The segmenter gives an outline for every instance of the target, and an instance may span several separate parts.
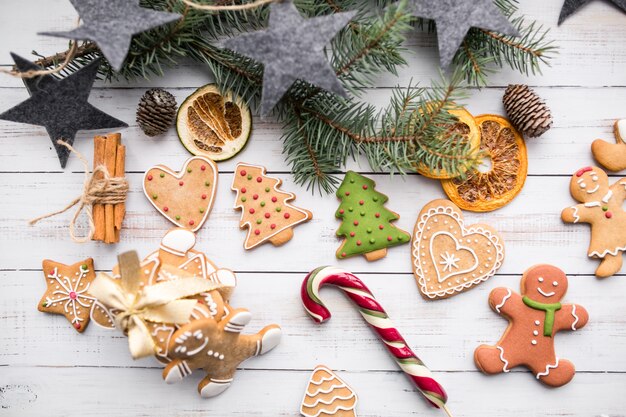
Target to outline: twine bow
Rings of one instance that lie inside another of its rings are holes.
[[[217,284],[202,278],[191,276],[162,282],[147,286],[142,286],[142,275],[140,263],[136,251],[124,253],[118,256],[121,279],[115,279],[101,272],[92,283],[89,290],[90,294],[113,311],[116,327],[128,335],[130,352],[134,359],[150,356],[155,353],[155,345],[148,326],[146,322],[181,324],[187,323],[198,300],[184,298],[221,288],[223,284]]]
[[[41,220],[61,214],[78,204],[78,208],[69,224],[70,237],[75,242],[80,243],[84,243],[92,239],[95,230],[95,226],[93,218],[92,209],[93,204],[109,204],[114,205],[124,203],[126,199],[129,188],[127,180],[123,177],[111,177],[105,165],[98,165],[90,175],[88,162],[84,156],[67,143],[59,139],[57,143],[65,147],[77,155],[84,167],[85,177],[83,189],[83,193],[78,197],[72,201],[63,209],[43,215],[29,221],[29,225],[33,225]],[[88,219],[89,229],[87,236],[81,238],[76,236],[75,231],[75,223],[83,210],[85,210]],[[97,173],[102,173],[102,178],[98,178]]]

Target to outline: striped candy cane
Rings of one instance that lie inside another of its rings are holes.
[[[320,267],[308,274],[303,283],[301,290],[301,297],[305,308],[316,322],[323,323],[330,318],[331,314],[319,297],[319,289],[326,285],[332,285],[341,289],[358,307],[361,315],[378,335],[398,365],[408,376],[418,389],[432,405],[445,411],[450,414],[446,407],[447,395],[444,389],[434,378],[431,372],[409,347],[386,313],[370,291],[359,278],[347,271],[332,267]]]

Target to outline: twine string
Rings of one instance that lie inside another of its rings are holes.
[[[70,236],[73,241],[79,243],[84,243],[92,239],[95,229],[95,224],[93,218],[92,206],[95,204],[109,204],[113,205],[125,203],[129,188],[127,180],[123,177],[111,177],[105,165],[99,165],[95,167],[93,173],[89,173],[89,165],[87,159],[70,145],[62,140],[58,139],[57,143],[67,148],[70,152],[75,153],[80,160],[84,167],[85,176],[82,194],[73,200],[61,210],[55,211],[38,217],[29,221],[31,226],[44,219],[52,217],[65,212],[78,204],[78,207],[69,225]],[[75,232],[75,225],[83,210],[86,212],[89,225],[89,231],[87,235],[83,237],[78,237]],[[102,173],[102,178],[96,178],[98,173]]]
[[[209,11],[241,11],[248,10],[260,7],[266,4],[272,3],[283,0],[256,0],[249,3],[242,4],[222,5],[206,5],[197,3],[191,0],[182,0],[185,4],[195,9]]]

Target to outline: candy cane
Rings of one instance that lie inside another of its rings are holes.
[[[319,289],[326,285],[332,285],[341,289],[359,308],[359,312],[384,343],[385,346],[400,367],[424,396],[434,407],[443,409],[447,414],[451,415],[446,406],[447,395],[444,389],[434,378],[431,372],[409,347],[406,342],[371,292],[360,279],[351,273],[344,270],[332,267],[322,267],[314,270],[306,276],[301,288],[301,297],[305,308],[316,322],[323,323],[330,318],[331,314],[319,297]]]

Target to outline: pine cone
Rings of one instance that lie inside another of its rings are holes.
[[[503,103],[507,113],[513,125],[525,135],[529,137],[538,137],[551,128],[553,120],[550,109],[546,104],[531,88],[526,85],[517,84],[515,85],[509,85],[504,94],[503,99]]]
[[[136,120],[141,128],[147,136],[156,136],[165,133],[174,123],[177,113],[177,105],[175,97],[171,93],[159,88],[155,88],[147,91],[142,97],[139,103],[136,115]]]

